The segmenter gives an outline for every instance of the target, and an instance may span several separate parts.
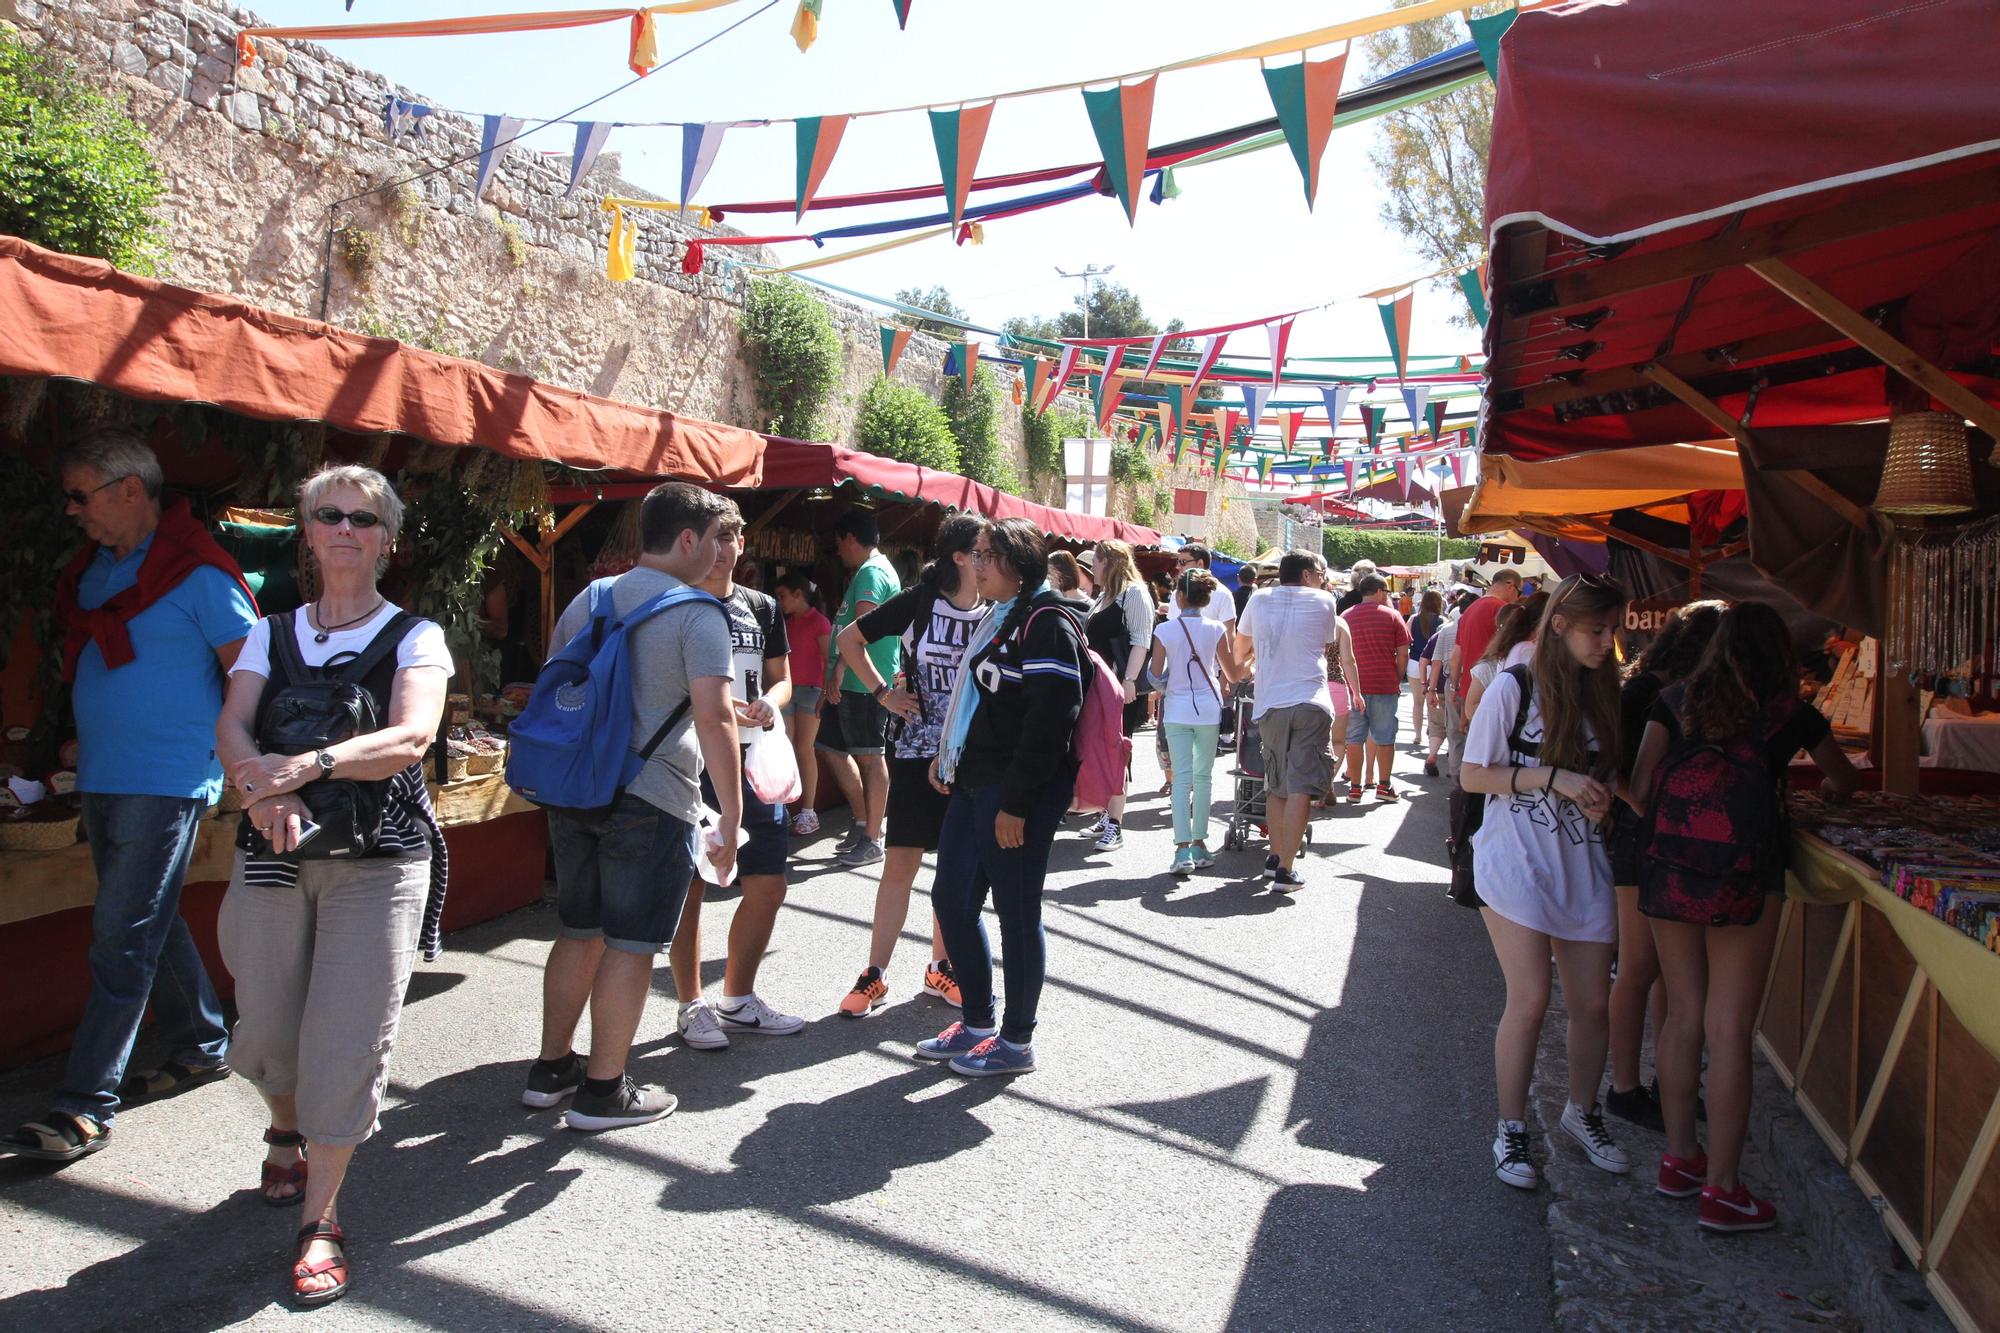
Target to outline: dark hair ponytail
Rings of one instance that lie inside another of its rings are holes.
[[[978,536],[987,528],[987,520],[977,514],[961,513],[950,516],[941,523],[935,535],[933,545],[933,560],[925,565],[918,580],[940,594],[950,595],[958,592],[962,574],[953,556],[961,552],[970,552],[975,549]]]

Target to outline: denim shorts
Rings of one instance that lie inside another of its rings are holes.
[[[813,716],[817,714],[823,694],[823,687],[793,685],[791,698],[783,710],[785,716],[800,715]]]
[[[1372,739],[1376,745],[1390,745],[1394,743],[1398,724],[1398,708],[1402,696],[1398,694],[1366,694],[1360,696],[1361,705],[1349,713],[1346,740],[1351,746]]]
[[[607,946],[628,953],[655,954],[666,948],[678,924],[694,867],[696,827],[629,793],[622,793],[607,813],[586,817],[552,809],[548,812],[549,834],[557,881],[557,913],[562,936],[578,938],[603,938]]]
[[[882,755],[886,748],[890,714],[877,700],[863,690],[843,691],[832,713],[822,712],[822,724],[816,744],[831,752],[853,755]]]

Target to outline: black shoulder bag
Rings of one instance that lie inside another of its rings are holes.
[[[255,737],[262,752],[289,755],[311,753],[381,728],[388,697],[387,685],[372,682],[418,618],[405,610],[392,617],[361,652],[338,655],[319,668],[307,665],[298,651],[293,611],[268,617],[271,673],[258,709]],[[303,846],[285,855],[287,859],[345,859],[366,856],[380,841],[389,781],[319,778],[296,792],[320,832]],[[246,810],[239,823],[236,846],[261,859],[276,859],[268,840],[253,826]]]
[[[1473,837],[1482,825],[1490,796],[1471,794],[1455,783],[1449,795],[1448,812],[1447,850],[1451,876],[1446,896],[1454,903],[1475,909],[1485,906],[1474,885]],[[1533,694],[1533,677],[1529,667],[1517,665],[1505,669],[1519,684],[1520,696],[1508,738],[1509,752],[1536,757],[1540,744],[1522,739]]]

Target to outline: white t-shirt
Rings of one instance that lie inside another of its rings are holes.
[[[387,603],[364,624],[330,633],[325,643],[315,642],[317,635],[304,606],[293,617],[294,635],[301,658],[308,666],[319,667],[338,654],[364,652],[382,626],[401,610]],[[456,670],[442,628],[433,621],[421,620],[406,632],[397,649],[397,670],[433,666],[449,673]],[[269,618],[260,618],[247,635],[230,673],[249,672],[268,678],[271,674],[270,659]]]
[[[1489,797],[1483,823],[1473,839],[1474,873],[1478,894],[1498,914],[1529,929],[1563,940],[1611,943],[1616,940],[1617,912],[1609,860],[1601,828],[1589,821],[1575,804],[1548,791]],[[1510,752],[1509,735],[1520,700],[1520,685],[1503,671],[1490,682],[1468,727],[1463,762],[1482,765],[1537,764],[1539,760]],[[1521,739],[1538,743],[1542,737],[1540,701],[1532,698]]]
[[[1325,591],[1297,585],[1282,585],[1258,590],[1246,603],[1237,628],[1252,639],[1255,652],[1253,717],[1261,718],[1272,708],[1310,704],[1330,714],[1334,711],[1327,686],[1326,645],[1337,642],[1337,598]]]
[[[1196,617],[1225,626],[1233,626],[1237,619],[1237,613],[1230,588],[1219,585],[1211,596],[1209,602],[1197,610]],[[1176,598],[1169,598],[1167,605],[1167,620],[1178,618],[1183,614]]]
[[[1154,642],[1164,647],[1165,657],[1162,722],[1187,725],[1219,725],[1222,687],[1217,668],[1217,649],[1227,629],[1224,625],[1199,617],[1169,619],[1154,632]]]

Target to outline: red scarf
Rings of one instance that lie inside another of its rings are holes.
[[[163,510],[135,583],[90,611],[82,608],[76,595],[80,581],[100,548],[90,542],[59,576],[56,592],[56,614],[65,631],[62,680],[73,682],[77,663],[87,643],[96,642],[108,669],[120,668],[136,659],[126,623],[169,593],[199,567],[212,566],[225,572],[241,586],[255,608],[255,598],[238,565],[193,515],[185,499],[175,499]]]

